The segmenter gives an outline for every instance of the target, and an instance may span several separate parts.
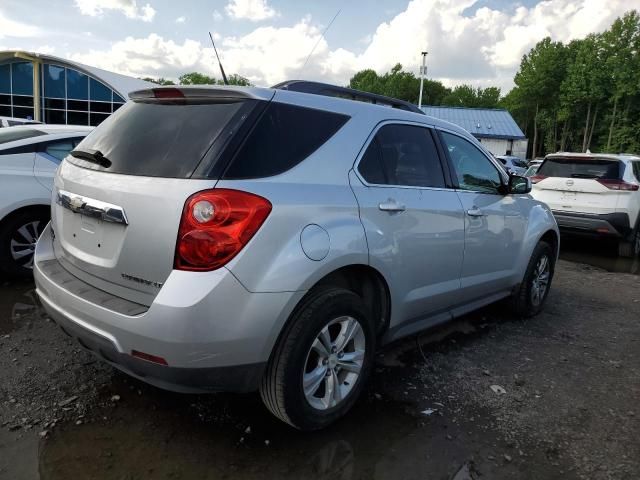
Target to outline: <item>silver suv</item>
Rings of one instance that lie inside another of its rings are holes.
[[[414,112],[402,102],[371,100],[380,105],[285,89],[173,87],[135,92],[128,103],[87,136],[62,163],[55,179],[52,219],[37,244],[34,270],[38,293],[47,312],[70,335],[106,362],[150,384],[180,392],[259,390],[270,412],[297,428],[309,430],[324,427],[346,413],[355,402],[373,366],[375,348],[507,297],[520,317],[538,314],[549,291],[560,241],[556,223],[547,205],[531,199],[529,179],[508,175],[470,134],[456,126]]]

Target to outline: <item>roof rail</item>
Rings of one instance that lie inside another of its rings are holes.
[[[372,93],[364,92],[359,90],[318,82],[299,80],[290,80],[275,85],[271,88],[334,97],[341,98],[369,103],[396,108],[421,114],[425,114],[422,110],[412,103],[401,100]]]

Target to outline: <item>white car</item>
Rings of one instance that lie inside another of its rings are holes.
[[[527,164],[522,160],[518,157],[507,155],[500,155],[495,157],[504,167],[508,173],[512,173],[516,175],[523,175],[527,168]]]
[[[91,131],[92,127],[57,125],[28,125],[0,129],[0,274],[27,277],[32,274],[33,253],[37,239],[49,220],[51,191],[55,172],[62,159]]]
[[[7,127],[17,126],[22,125],[33,125],[42,124],[42,122],[27,119],[10,117],[0,116],[0,128]]]
[[[640,156],[607,154],[575,153],[556,153],[547,156],[537,172],[531,179],[534,184],[531,194],[538,200],[545,202],[552,210],[561,231],[614,238],[619,240],[619,255],[624,256],[640,256]]]

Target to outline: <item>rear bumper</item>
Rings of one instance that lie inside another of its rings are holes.
[[[48,226],[37,244],[34,271],[37,292],[47,313],[69,334],[104,361],[133,376],[161,388],[180,392],[251,391],[256,389],[276,338],[290,312],[305,292],[252,293],[246,290],[230,272],[224,268],[211,272],[172,272],[152,304],[134,315],[135,307],[124,305],[115,297],[108,299],[109,293],[100,291],[64,271],[55,273],[50,264],[56,262],[53,252],[50,230]],[[166,366],[131,356],[134,350],[165,359]]]
[[[561,231],[598,236],[626,237],[631,232],[631,228],[628,214],[624,213],[598,214],[588,214],[558,211],[553,211],[554,216]]]

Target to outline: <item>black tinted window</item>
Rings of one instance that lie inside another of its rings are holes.
[[[498,189],[501,185],[501,177],[497,169],[483,153],[471,143],[459,136],[443,132],[442,135],[444,140],[456,173],[460,190],[467,190],[491,193],[497,193]]]
[[[319,148],[345,124],[349,117],[340,114],[279,103],[271,103],[267,108],[241,147],[225,173],[223,178],[232,179],[268,177],[282,173],[297,165]]]
[[[172,103],[149,103],[129,102],[120,108],[84,139],[75,149],[80,150],[98,150],[112,163],[108,168],[76,158],[70,157],[66,160],[84,167],[114,173],[175,178],[189,178],[193,172],[208,151],[216,144],[226,142],[225,128],[234,119],[255,107],[256,101],[249,100],[225,103],[178,104]]]
[[[444,178],[436,147],[431,133],[427,128],[407,125],[386,125],[379,130],[365,153],[358,167],[360,173],[367,182],[374,184],[382,184],[427,187],[445,187]]]
[[[564,158],[548,158],[542,165],[538,171],[538,175],[549,177],[584,178],[615,179],[621,179],[620,161],[612,160],[588,158],[566,157]]]
[[[636,180],[640,181],[640,161],[635,161],[631,163]]]

